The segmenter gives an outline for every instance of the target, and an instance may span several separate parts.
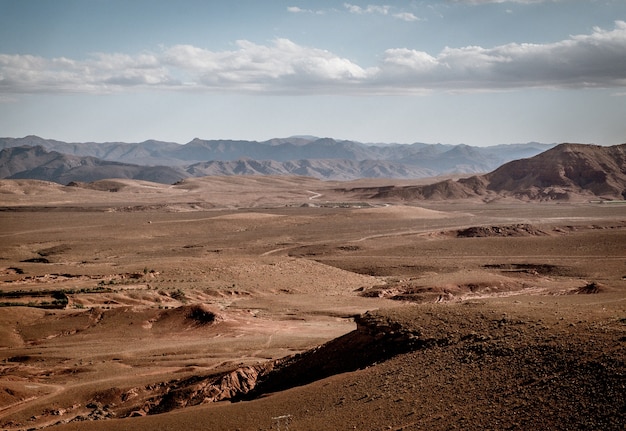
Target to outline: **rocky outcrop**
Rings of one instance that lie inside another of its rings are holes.
[[[462,238],[479,237],[512,237],[535,236],[545,236],[549,234],[530,224],[516,224],[514,225],[490,226],[475,226],[457,230],[455,233],[456,237]]]
[[[243,396],[255,388],[260,377],[267,374],[274,368],[275,361],[270,361],[254,366],[246,366],[213,378],[202,378],[196,377],[176,382],[170,382],[166,393],[146,403],[142,410],[149,414],[156,414],[190,406],[226,400],[232,400]]]

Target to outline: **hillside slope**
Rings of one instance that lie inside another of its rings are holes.
[[[626,144],[607,147],[578,144],[562,144],[532,158],[513,161],[484,176],[488,184],[488,190],[532,198],[553,199],[566,198],[572,194],[586,194],[601,197],[626,199]]]

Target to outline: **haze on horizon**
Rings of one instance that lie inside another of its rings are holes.
[[[283,1],[261,2],[250,0],[211,2],[184,0],[178,2],[139,0],[77,1],[0,0],[0,136],[13,137],[33,135],[66,141],[109,141],[140,142],[149,139],[186,143],[194,138],[263,140],[296,135],[309,135],[366,142],[437,143],[483,146],[521,142],[577,142],[610,145],[626,142],[626,2],[620,0],[586,1],[550,0],[466,0],[393,2],[375,1]]]

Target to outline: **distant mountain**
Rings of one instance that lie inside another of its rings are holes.
[[[487,174],[457,180],[448,180],[423,186],[410,186],[398,187],[394,186],[365,188],[344,190],[349,193],[359,195],[364,198],[378,198],[412,200],[429,199],[450,199],[479,198],[485,200],[491,200],[503,197],[513,197],[518,199],[546,201],[553,200],[566,200],[579,198],[626,199],[626,144],[608,147],[580,144],[562,144],[533,157],[512,161]]]
[[[49,152],[40,146],[22,146],[4,149],[0,151],[0,178],[19,179],[35,179],[53,181],[62,184],[66,184],[70,182],[89,182],[111,178],[122,178],[142,180],[170,184],[189,176],[184,170],[163,166],[142,166],[102,160],[94,157],[82,157],[64,154],[54,151]]]
[[[360,142],[303,136],[272,139],[264,142],[233,140],[203,140],[197,138],[184,145],[152,140],[136,143],[107,142],[103,143],[70,143],[29,136],[22,138],[0,138],[0,149],[22,146],[40,146],[47,150],[80,157],[94,157],[107,161],[148,166],[160,165],[186,169],[194,164],[193,171],[207,169],[221,175],[229,175],[238,170],[232,164],[241,164],[242,160],[263,162],[264,166],[250,167],[242,171],[263,175],[267,169],[292,174],[294,170],[310,171],[313,176],[324,179],[352,179],[371,176],[381,176],[393,178],[414,178],[448,174],[488,172],[507,162],[520,157],[531,157],[553,146],[548,144],[533,143],[484,147],[417,143],[411,144],[364,144]],[[203,168],[199,164],[211,164]],[[225,162],[219,164],[209,162]]]
[[[434,172],[427,169],[401,165],[401,164],[375,160],[355,161],[339,159],[335,160],[331,159],[321,160],[317,159],[289,161],[285,162],[244,159],[232,161],[214,161],[192,164],[186,167],[150,166],[142,166],[102,160],[91,156],[84,157],[62,154],[55,151],[48,152],[41,146],[23,146],[0,149],[0,178],[19,179],[35,179],[51,181],[63,184],[71,182],[87,182],[112,178],[130,178],[170,184],[191,176],[262,175],[291,175],[340,180],[366,177],[409,178],[433,176]]]
[[[422,168],[375,160],[356,161],[339,159],[310,159],[281,162],[275,161],[262,161],[245,159],[234,161],[215,161],[199,163],[188,166],[186,171],[193,176],[252,175],[285,175],[308,176],[322,179],[347,180],[358,178],[420,178],[434,175],[434,171]]]
[[[96,157],[103,160],[142,165],[156,165],[175,166],[180,164],[179,159],[167,156],[171,152],[175,152],[181,145],[174,143],[150,140],[139,143],[127,143],[115,142],[97,143],[93,142],[81,143],[68,143],[60,141],[45,139],[35,136],[27,136],[23,138],[0,138],[0,149],[22,146],[40,146],[46,150],[59,152],[67,155]]]

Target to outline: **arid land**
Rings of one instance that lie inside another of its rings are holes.
[[[0,180],[0,407],[0,429],[111,430],[340,430],[557,429],[622,430],[626,417],[626,204],[580,201],[532,203],[512,199],[431,201],[377,200],[349,190],[400,183],[382,180],[339,183],[292,177],[192,178],[173,186],[128,180],[66,186],[28,180]]]

